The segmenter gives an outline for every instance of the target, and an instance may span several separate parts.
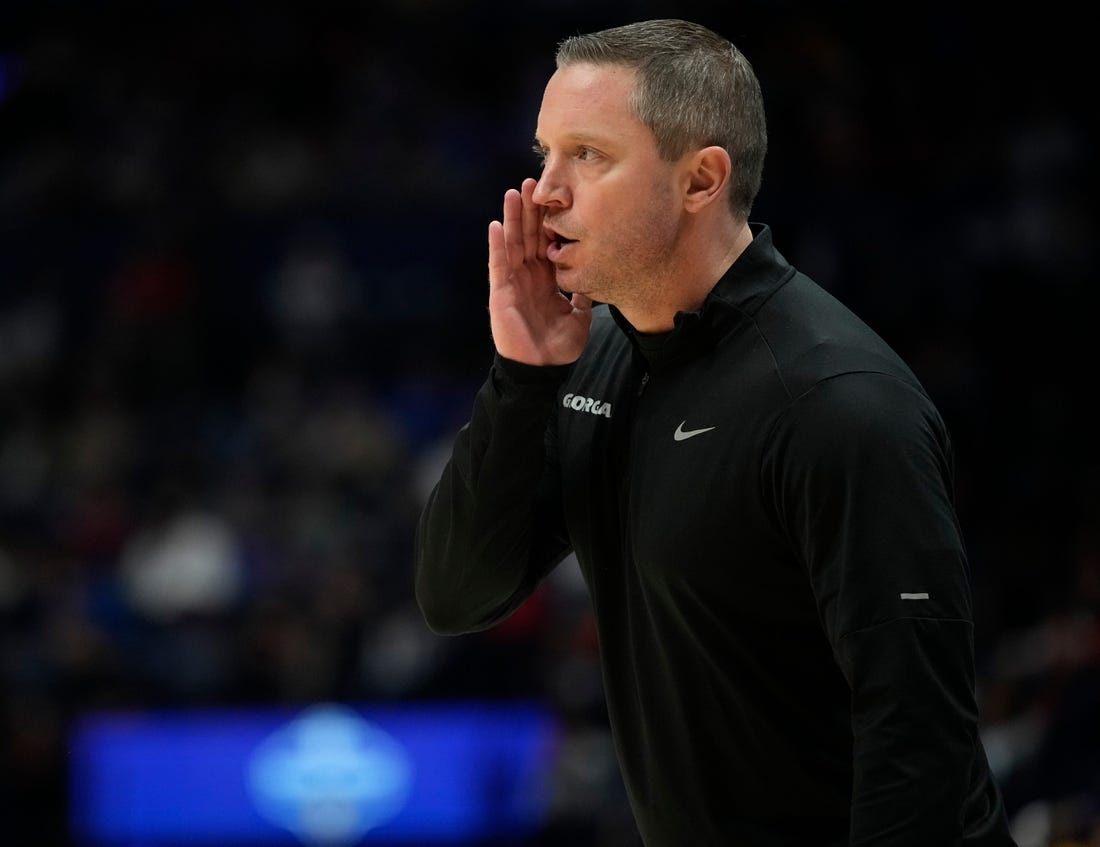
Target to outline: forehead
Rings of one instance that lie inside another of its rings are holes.
[[[559,135],[604,138],[616,138],[641,132],[649,134],[649,130],[631,111],[629,101],[636,79],[635,70],[621,65],[598,65],[583,63],[557,69],[546,86],[538,119],[537,137],[545,141]]]

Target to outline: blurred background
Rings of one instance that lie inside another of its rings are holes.
[[[411,548],[417,514],[492,358],[485,303],[485,224],[498,215],[502,193],[536,171],[530,138],[557,41],[570,34],[650,17],[693,17],[735,41],[762,80],[772,145],[754,218],[772,225],[781,252],[855,309],[908,359],[946,416],[957,445],[959,511],[971,557],[982,729],[1021,847],[1100,845],[1100,453],[1095,413],[1097,282],[1097,102],[1087,26],[1050,2],[1017,19],[998,6],[795,2],[634,2],[398,0],[353,3],[89,2],[0,5],[0,842],[15,845],[75,845],[73,807],[87,802],[89,771],[75,769],[76,729],[94,715],[291,714],[317,704],[357,704],[395,715],[444,704],[536,704],[556,728],[531,826],[508,845],[637,845],[607,733],[592,623],[576,568],[568,560],[512,619],[486,633],[448,640],[428,633],[412,601]],[[183,823],[174,844],[195,843]]]

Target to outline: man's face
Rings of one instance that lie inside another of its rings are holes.
[[[627,100],[635,84],[635,71],[621,66],[580,64],[557,70],[546,86],[538,121],[536,144],[544,157],[544,165],[533,200],[544,209],[543,225],[551,240],[546,257],[554,264],[559,288],[623,307],[644,305],[671,261],[680,215],[676,164],[661,160],[652,131],[630,111]]]

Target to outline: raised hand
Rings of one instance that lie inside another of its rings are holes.
[[[537,180],[529,178],[523,181],[520,190],[510,189],[504,195],[503,222],[491,221],[488,232],[490,293],[489,306],[491,329],[497,352],[506,358],[533,365],[556,365],[572,363],[580,356],[587,340],[591,323],[591,301],[583,295],[574,294],[569,299],[558,289],[553,266],[546,257],[548,241],[542,227],[543,209],[532,200]]]

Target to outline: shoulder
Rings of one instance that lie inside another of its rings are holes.
[[[753,315],[757,331],[762,335],[772,353],[777,371],[792,398],[802,396],[819,384],[846,374],[875,373],[892,376],[919,392],[924,392],[915,374],[894,348],[846,304],[801,272],[796,272]],[[848,386],[846,382],[838,392],[842,394]]]
[[[921,458],[941,466],[952,451],[947,428],[934,402],[918,383],[887,371],[863,370],[844,372],[815,382],[794,398],[776,419],[768,443],[768,457],[782,464],[801,464],[822,469],[875,465],[886,468],[907,465]]]
[[[816,381],[792,398],[783,414],[789,425],[812,426],[837,426],[846,431],[865,434],[884,429],[903,428],[929,417],[939,423],[940,417],[933,401],[920,384],[890,370],[863,369],[843,371]]]

